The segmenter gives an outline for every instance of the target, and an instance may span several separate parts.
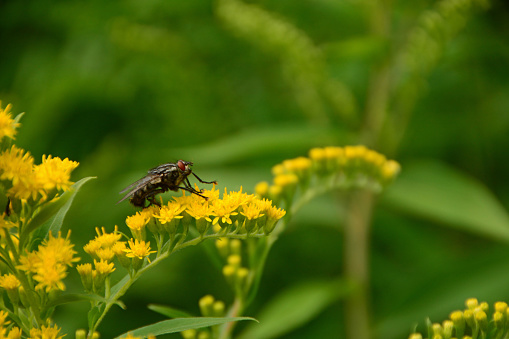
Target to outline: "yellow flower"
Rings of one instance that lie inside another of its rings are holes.
[[[226,199],[226,202],[223,198],[223,200],[216,200],[213,205],[213,211],[212,215],[216,217],[214,219],[212,222],[213,225],[216,225],[220,220],[222,225],[227,224],[231,225],[232,223],[231,217],[239,214],[236,212],[237,206],[230,203],[229,199]]]
[[[64,337],[64,335],[59,335],[60,329],[55,325],[52,327],[49,326],[47,327],[43,325],[41,329],[32,328],[30,331],[30,338],[28,339],[60,339]]]
[[[322,148],[314,148],[309,151],[309,156],[312,160],[316,160],[318,161],[323,159],[326,157],[326,153],[324,149]]]
[[[111,261],[112,259],[115,255],[114,250],[113,252],[112,248],[99,248],[95,253],[96,255],[100,260]]]
[[[276,206],[272,206],[264,211],[267,213],[268,219],[277,221],[278,220],[282,218],[286,213],[286,211],[280,208],[274,207]]]
[[[80,275],[85,276],[91,276],[92,274],[92,265],[89,263],[84,263],[86,264],[81,264],[76,266],[76,269]]]
[[[73,246],[69,240],[69,232],[67,238],[61,238],[60,233],[57,238],[53,237],[50,232],[49,239],[44,241],[39,247],[37,251],[31,252],[20,257],[20,262],[19,269],[29,272],[34,273],[33,279],[38,282],[36,290],[45,289],[46,293],[55,290],[64,290],[65,286],[62,281],[67,275],[67,271],[66,266],[72,266],[72,263],[79,260],[79,258],[74,258],[75,251],[72,250]]]
[[[85,252],[92,256],[97,256],[97,251],[99,251],[102,247],[100,243],[100,242],[95,239],[91,240],[83,247],[83,248]]]
[[[117,241],[111,248],[114,253],[114,254],[118,256],[120,254],[125,254],[125,251],[126,247],[125,242],[121,241]]]
[[[15,122],[10,113],[10,109],[12,108],[12,104],[8,104],[3,110],[1,107],[1,101],[0,104],[0,139],[1,139],[5,136],[14,139],[16,133],[16,129],[20,124]]]
[[[255,185],[255,191],[258,197],[264,197],[268,195],[269,190],[269,186],[268,182],[264,181],[262,181]]]
[[[80,260],[81,259],[73,256],[78,252],[73,250],[74,245],[70,241],[70,235],[71,231],[69,230],[66,238],[62,238],[60,232],[58,233],[58,237],[54,238],[51,232],[49,234],[49,238],[40,245],[38,249],[38,256],[43,257],[49,255],[54,256],[57,262],[68,266],[72,266],[72,263]]]
[[[134,215],[126,217],[126,225],[132,230],[139,231],[143,229],[148,223],[150,220],[151,216],[148,214],[141,211],[142,212],[138,212]]]
[[[76,268],[81,278],[82,283],[86,291],[92,291],[93,287],[93,282],[94,276],[97,274],[92,270],[92,266],[89,262],[84,264],[79,265],[78,264]]]
[[[0,277],[0,287],[6,290],[15,290],[20,286],[20,282],[19,281],[14,275],[9,273]]]
[[[113,246],[122,236],[118,231],[118,226],[115,226],[114,231],[111,233],[106,233],[106,232],[104,227],[100,228],[102,229],[96,228],[96,232],[98,235],[94,240],[103,248],[108,248]]]
[[[310,159],[305,157],[299,157],[294,159],[290,159],[283,161],[283,165],[288,171],[295,172],[299,172],[307,170],[311,168],[312,163]]]
[[[8,313],[2,310],[0,310],[0,327],[2,327],[10,323],[10,321],[7,321]]]
[[[271,170],[272,174],[275,176],[279,175],[284,174],[286,173],[286,169],[284,165],[282,164],[278,164],[274,166],[273,166]]]
[[[208,198],[208,201],[211,202],[217,199],[219,199],[219,192],[220,191],[216,190],[216,186],[217,185],[213,184],[213,188],[210,190],[206,190],[206,189],[201,192],[202,195]],[[204,199],[196,195],[193,195],[194,198],[199,199]],[[195,185],[195,189],[198,191],[200,191],[196,183]]]
[[[5,151],[0,154],[0,179],[12,180],[14,184],[21,178],[31,175],[33,166],[34,160],[29,153],[13,145],[11,148]]]
[[[94,260],[94,263],[95,269],[99,275],[106,275],[111,274],[114,270],[115,272],[114,264],[109,262],[105,260],[102,260],[98,261]]]
[[[226,187],[225,190],[225,194],[223,195],[223,199],[225,203],[226,204],[239,207],[239,206],[244,205],[252,201],[255,197],[253,194],[248,195],[248,194],[242,192],[242,186],[238,192],[232,191],[230,193],[226,195]]]
[[[16,327],[12,327],[8,334],[7,339],[21,339],[22,337],[22,332],[20,328]]]
[[[335,146],[329,146],[324,148],[324,154],[326,158],[331,159],[338,159],[344,156],[345,151],[343,148]]]
[[[161,224],[165,224],[170,222],[174,219],[180,219],[184,217],[180,214],[184,211],[185,207],[186,206],[182,206],[179,202],[170,202],[166,205],[162,206],[158,212],[154,214],[154,217],[158,219]]]
[[[391,180],[392,179],[399,173],[401,168],[398,162],[397,162],[393,160],[387,160],[381,167],[382,178],[387,181]]]
[[[241,214],[245,216],[247,219],[252,220],[256,219],[264,215],[259,207],[256,203],[251,203],[251,204],[244,206],[243,207]]]
[[[155,253],[157,251],[150,251],[150,243],[148,242],[130,239],[128,243],[130,248],[126,249],[125,248],[126,255],[127,257],[134,258],[142,259],[146,257],[150,263],[150,259],[148,257],[151,253]]]
[[[294,186],[298,181],[298,177],[294,174],[283,174],[276,176],[273,180],[275,185],[278,186],[283,187]]]
[[[32,273],[36,272],[39,262],[40,264],[40,259],[36,252],[30,252],[25,255],[21,255],[19,260],[21,264],[17,266],[17,268],[26,272],[32,272]]]
[[[62,281],[67,275],[66,267],[64,265],[60,264],[53,259],[48,257],[41,261],[36,273],[32,278],[39,283],[37,285],[34,290],[40,290],[44,289],[47,293],[54,290],[65,290],[65,286]]]
[[[98,234],[95,239],[90,240],[83,248],[86,253],[90,254],[93,258],[98,259],[108,259],[108,257],[112,258],[113,256],[111,249],[118,241],[122,236],[118,231],[118,227],[116,225],[114,231],[111,233],[106,233],[104,226],[100,229],[96,227],[96,233]]]
[[[33,164],[34,160],[27,151],[27,153],[22,149],[17,148],[16,146],[12,146],[11,148],[0,154],[0,179],[12,180],[12,186],[8,192],[8,196],[20,199],[27,199],[31,197],[35,200],[40,188],[35,181],[33,173]]]
[[[186,210],[189,215],[190,215],[197,220],[200,219],[204,219],[210,222],[211,222],[210,216],[212,213],[212,211],[208,203],[204,203],[199,201],[195,201],[194,203],[188,206]]]
[[[42,163],[34,168],[34,174],[39,185],[47,192],[51,191],[54,188],[65,191],[74,183],[70,181],[71,172],[80,164],[78,162],[72,161],[67,158],[63,160],[57,157],[53,158],[51,155],[47,156],[43,155]]]

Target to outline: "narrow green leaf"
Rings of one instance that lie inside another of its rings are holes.
[[[111,288],[110,294],[113,298],[120,290],[120,289],[124,287],[127,282],[131,279],[129,275],[127,273],[124,277]]]
[[[128,335],[128,333],[134,336],[143,336],[154,335],[156,336],[164,334],[180,332],[191,329],[195,329],[217,325],[223,324],[228,322],[246,320],[251,320],[256,321],[256,319],[248,317],[217,318],[209,317],[197,317],[195,318],[180,318],[163,321],[134,330],[116,337],[115,339],[119,339]]]
[[[92,307],[88,313],[88,327],[89,329],[94,328],[94,326],[97,321],[101,315],[102,311],[103,308],[104,310],[104,304],[102,304],[101,307],[96,306]]]
[[[481,183],[475,179],[459,172],[442,163],[429,161],[421,161],[411,164],[403,164],[401,176],[384,192],[383,201],[408,213],[441,222],[449,226],[476,234],[501,240],[509,241],[509,216],[506,210],[491,192]]]
[[[64,193],[60,198],[45,205],[26,226],[23,230],[20,239],[20,247],[22,247],[24,243],[28,238],[31,233],[44,225],[43,231],[44,235],[38,233],[35,237],[44,239],[49,231],[49,230],[58,231],[62,224],[64,218],[75,196],[83,184],[96,177],[86,177],[72,185],[70,190]]]
[[[263,309],[259,314],[259,324],[255,324],[249,325],[243,333],[237,338],[248,339],[254,339],[261,338],[268,339],[278,337],[291,331],[303,325],[307,322],[315,317],[327,307],[342,297],[351,293],[354,288],[353,284],[341,280],[339,281],[316,281],[303,283],[292,287],[286,290],[278,296]]]
[[[73,302],[88,301],[93,301],[98,302],[107,303],[106,299],[100,296],[92,294],[64,294],[66,295],[61,295],[51,300],[46,306],[46,308],[54,307],[59,305]],[[116,303],[119,307],[124,308],[126,307],[122,302],[118,301]]]
[[[166,316],[170,318],[183,318],[192,317],[192,315],[184,311],[180,310],[167,306],[162,305],[150,304],[148,308],[153,311]]]

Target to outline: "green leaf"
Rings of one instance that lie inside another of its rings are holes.
[[[286,290],[278,296],[263,309],[259,314],[259,324],[250,325],[246,329],[238,338],[247,339],[252,339],[261,338],[268,339],[278,337],[291,331],[303,325],[307,322],[315,317],[327,307],[338,300],[339,298],[350,294],[354,289],[354,284],[340,280],[338,281],[316,281],[303,283],[292,287]]]
[[[452,227],[487,237],[509,241],[509,216],[506,210],[491,192],[481,183],[475,179],[449,167],[442,163],[429,161],[421,161],[411,164],[403,164],[401,176],[384,192],[383,201],[408,213],[440,222]]]
[[[61,228],[64,218],[70,207],[75,196],[83,184],[96,177],[86,177],[72,185],[69,191],[65,192],[60,198],[45,205],[26,226],[23,230],[20,239],[20,246],[21,248],[28,238],[30,234],[40,228],[42,229],[35,235],[35,239],[44,239],[50,230],[53,231],[57,231]]]
[[[88,301],[107,303],[106,299],[100,296],[92,294],[66,294],[57,297],[51,300],[46,306],[46,308],[54,307],[59,305],[73,302]],[[122,302],[118,301],[115,303],[121,308],[125,309],[125,305]]]
[[[154,335],[156,336],[164,334],[180,332],[191,329],[195,329],[217,325],[223,324],[228,322],[246,320],[251,320],[256,321],[256,319],[248,317],[215,318],[213,317],[196,317],[194,318],[180,318],[163,321],[134,330],[116,337],[115,339],[119,339],[128,335],[128,333],[134,336],[143,336]]]
[[[99,305],[101,306],[96,306],[92,307],[88,313],[88,327],[89,329],[94,328],[95,324],[100,317],[104,309],[104,304]]]
[[[166,316],[170,318],[183,318],[192,317],[192,315],[184,311],[180,310],[167,306],[162,305],[150,304],[148,308],[153,311]]]

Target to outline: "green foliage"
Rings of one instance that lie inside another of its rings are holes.
[[[5,103],[12,102],[17,112],[26,111],[16,143],[31,151],[35,159],[47,153],[80,161],[75,177],[98,176],[77,195],[63,222],[63,232],[70,228],[78,251],[94,234],[93,227],[117,224],[125,230],[122,220],[133,211],[127,204],[117,205],[118,191],[156,165],[181,158],[193,161],[200,176],[217,179],[220,186],[252,192],[255,183],[271,178],[269,168],[283,160],[305,155],[310,148],[328,145],[364,144],[402,163],[401,176],[371,209],[369,277],[373,337],[380,338],[406,338],[413,324],[427,317],[443,319],[472,295],[489,301],[508,300],[507,210],[509,195],[507,151],[509,119],[509,58],[507,20],[509,9],[504,1],[457,0],[396,2],[392,1],[279,1],[249,0],[116,2],[44,0],[32,2],[9,1],[0,5],[0,33],[2,44],[0,99]],[[308,280],[335,278],[344,274],[344,221],[350,210],[345,197],[333,193],[304,203],[268,255],[254,300],[246,313],[257,318],[276,295],[284,295],[285,290]],[[112,309],[110,325],[100,329],[105,339],[155,321],[152,311],[142,312],[148,302],[173,305],[196,315],[197,299],[210,292],[228,303],[230,289],[200,248],[183,251],[133,285],[123,299],[128,309]],[[345,338],[343,302],[332,302],[324,311],[313,307],[299,324],[294,323],[282,338],[326,337],[335,331]],[[67,302],[54,315],[67,333],[87,326],[87,320],[74,317],[79,307]],[[82,290],[77,275],[70,274],[69,293]]]

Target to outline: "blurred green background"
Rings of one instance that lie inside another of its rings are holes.
[[[13,104],[13,113],[25,112],[16,142],[39,159],[44,153],[81,162],[73,177],[98,176],[80,191],[63,225],[72,229],[72,239],[83,258],[82,246],[95,235],[94,227],[126,229],[124,218],[135,210],[126,203],[116,205],[119,191],[156,165],[181,159],[195,162],[194,171],[205,180],[218,180],[220,189],[252,191],[258,181],[271,179],[270,167],[285,159],[305,155],[311,147],[363,143],[402,163],[402,175],[377,203],[371,237],[371,280],[373,323],[376,338],[404,338],[428,316],[439,322],[471,296],[488,301],[509,300],[509,191],[507,149],[509,138],[509,5],[503,1],[493,1],[489,7],[467,4],[457,15],[433,22],[433,11],[440,13],[440,2],[420,0],[408,1],[261,0],[239,1],[172,0],[80,1],[0,1],[0,101]],[[342,276],[342,235],[337,196],[331,194],[313,201],[296,216],[270,254],[259,295],[247,314],[256,318],[267,302],[297,283]],[[146,309],[148,303],[165,304],[198,313],[198,299],[207,293],[228,302],[233,298],[219,271],[214,270],[201,246],[178,253],[137,282],[124,299],[128,310],[113,309],[99,328],[105,339],[164,318]],[[343,338],[343,301],[331,300],[316,316],[280,338]],[[86,328],[86,303],[61,307],[54,318],[72,338],[75,328]],[[67,290],[80,291],[79,277],[73,269]]]

